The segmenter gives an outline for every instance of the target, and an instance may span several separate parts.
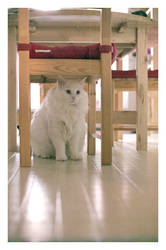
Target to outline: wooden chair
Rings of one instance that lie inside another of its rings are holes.
[[[19,9],[19,43],[24,44],[24,49],[26,50],[19,51],[19,65],[20,111],[20,166],[31,166],[30,143],[30,119],[31,121],[30,112],[30,75],[39,75],[43,74],[50,75],[69,75],[80,76],[87,75],[89,76],[100,75],[102,80],[102,144],[101,148],[102,164],[107,165],[112,164],[112,103],[111,99],[112,93],[111,63],[111,53],[101,53],[101,60],[61,59],[29,59],[29,13],[28,9]],[[111,13],[110,9],[103,9],[101,16],[101,44],[104,46],[110,46],[111,42]],[[89,84],[89,92],[93,93],[94,84]],[[94,138],[89,139],[94,145]],[[92,108],[89,113],[89,117],[92,111]],[[92,154],[94,150],[94,147],[91,152]],[[87,132],[91,134],[91,131]]]
[[[121,111],[121,122],[120,119],[120,112],[119,115],[119,119],[115,121],[116,125],[114,129],[115,129],[115,132],[127,130],[127,131],[136,130],[136,122],[137,116],[135,111],[122,111],[122,106],[120,107]],[[137,83],[136,78],[122,78],[118,77],[120,78],[113,78],[114,94],[121,93],[124,91],[130,92],[131,91],[136,91],[136,89]],[[158,77],[153,78],[149,77],[148,81],[147,96],[150,92],[157,93],[158,91]],[[150,116],[149,104],[147,110],[147,130],[150,131],[156,131],[158,130],[158,126],[157,119],[155,119],[155,123],[151,123],[149,118]],[[119,101],[117,96],[114,97],[116,97],[114,109],[118,109],[121,104]],[[153,117],[155,116],[156,110],[156,109],[151,110],[152,114],[153,112]],[[117,138],[119,137],[116,134]],[[148,97],[148,101],[149,103],[149,99]]]
[[[68,76],[96,76],[101,77],[101,159],[101,165],[112,165],[112,159],[113,123],[119,123],[127,115],[122,111],[113,111],[113,99],[112,101],[113,85],[111,67],[111,53],[101,53],[101,58],[97,60],[75,59],[29,59],[29,13],[28,9],[19,9],[19,43],[25,44],[25,50],[19,52],[19,72],[20,94],[20,162],[21,166],[31,166],[30,145],[30,76],[46,75],[51,76],[61,75]],[[137,98],[137,112],[128,112],[128,116],[124,119],[134,119],[136,124],[137,140],[137,150],[147,150],[147,91],[148,87],[147,64],[146,58],[147,46],[147,25],[151,24],[151,21],[142,17],[138,17],[133,15],[117,13],[112,14],[109,8],[101,10],[100,30],[101,40],[101,46],[110,46],[111,42],[115,40],[112,39],[112,21],[116,22],[128,19],[130,27],[129,32],[132,32],[132,39],[136,42],[137,56],[137,84],[136,88]],[[88,84],[88,91],[90,98],[90,107],[88,115],[88,143],[89,147],[88,154],[95,154],[95,138],[91,135],[95,132],[96,126],[95,86],[95,82],[93,82]],[[121,34],[121,29],[117,29],[117,33],[114,31],[116,37],[113,38],[117,41],[127,41],[127,33],[123,32]]]

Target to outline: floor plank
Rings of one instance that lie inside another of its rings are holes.
[[[73,161],[59,162],[38,158],[33,158],[33,168],[18,168],[19,153],[16,153],[12,161],[9,161],[9,173],[12,165],[16,170],[14,175],[10,174],[9,191],[9,241],[115,241],[158,241],[157,214],[157,206],[158,156],[157,137],[149,139],[148,152],[137,152],[135,149],[135,134],[122,141],[114,142],[113,155],[113,162],[112,166],[105,166],[101,167],[100,146],[100,140],[97,140],[97,148],[96,156],[87,156],[86,152],[82,161]]]

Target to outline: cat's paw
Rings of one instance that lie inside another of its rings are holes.
[[[56,155],[56,160],[59,161],[66,161],[67,159],[66,155],[61,156],[61,155],[57,156]]]
[[[71,156],[71,160],[82,160],[82,156],[83,158],[82,153],[72,153]]]
[[[46,153],[43,153],[39,152],[35,153],[33,151],[33,155],[39,157],[43,158],[44,159],[54,158],[54,155],[52,154],[47,153],[49,154]]]
[[[43,159],[47,159],[54,158],[54,155],[48,154],[44,154],[39,157],[42,157]]]

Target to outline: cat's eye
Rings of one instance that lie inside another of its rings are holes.
[[[67,95],[68,94],[71,94],[71,91],[70,90],[66,90]]]
[[[80,90],[77,90],[76,93],[78,96],[80,94]]]

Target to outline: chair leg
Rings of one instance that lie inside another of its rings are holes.
[[[30,87],[29,66],[29,51],[20,51],[19,54],[19,86],[20,108],[20,114],[19,118],[20,126],[20,165],[28,167],[31,166],[31,158],[30,137],[30,123],[31,119],[30,108]],[[29,43],[29,14],[28,9],[21,8],[20,10],[19,8],[19,42],[22,43]]]
[[[123,108],[123,92],[121,91],[117,91],[115,94],[115,111],[121,111]],[[121,131],[114,131],[114,135],[115,141],[117,141],[123,138],[123,132]],[[118,70],[122,70],[123,68],[123,60],[121,59],[117,59],[116,62],[116,69]]]
[[[108,64],[110,60],[110,55],[108,54],[104,54],[102,55],[103,67],[102,73],[101,92],[101,105],[102,125],[102,145],[101,149],[102,155],[102,164],[104,165],[108,165],[112,164],[112,150],[113,138],[112,119],[112,81],[110,71],[110,67],[106,66],[105,67],[103,66]]]
[[[16,27],[10,27],[8,30],[8,152],[17,152],[17,146],[16,127],[17,122],[16,107],[16,61]]]
[[[88,119],[88,130],[87,137],[88,135],[87,142],[87,147],[88,155],[95,155],[96,149],[95,143],[96,143],[95,137],[92,135],[96,133],[96,80],[92,79],[91,78],[88,82],[88,96],[89,102]]]
[[[102,165],[111,165],[112,163],[112,143],[113,139],[112,118],[112,108],[113,104],[112,97],[112,78],[111,63],[112,59],[111,57],[111,53],[101,53],[101,108],[102,120],[101,125],[102,129],[101,138],[101,157]],[[111,32],[112,28],[111,21],[111,10],[108,8],[102,9],[102,14],[101,31],[102,45],[109,45],[111,42]]]
[[[117,91],[115,94],[115,111],[122,111],[122,106],[123,98],[122,91]],[[123,132],[121,131],[114,131],[114,140],[117,141],[122,139],[123,137]]]
[[[136,91],[137,107],[137,114],[136,135],[137,139],[136,146],[137,150],[147,150],[147,90],[148,82],[147,63],[147,59],[146,61],[147,55],[147,35],[146,28],[140,26],[137,30],[137,65],[136,69],[137,73],[137,87]]]

